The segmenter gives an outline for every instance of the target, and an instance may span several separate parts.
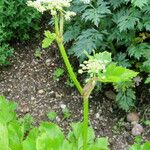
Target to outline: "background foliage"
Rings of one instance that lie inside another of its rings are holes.
[[[149,18],[150,14],[150,1],[146,0],[142,1],[136,0],[110,0],[106,1],[102,0],[94,0],[89,4],[85,4],[82,2],[77,0],[73,0],[72,4],[73,4],[71,9],[77,13],[77,16],[70,22],[68,22],[64,36],[65,36],[65,43],[72,41],[73,43],[70,48],[69,53],[74,54],[81,62],[85,57],[84,50],[86,50],[90,55],[93,51],[93,49],[97,51],[102,51],[106,50],[111,51],[113,55],[115,60],[123,66],[130,67],[134,66],[135,69],[149,73],[150,71],[150,46],[149,42],[150,36],[149,32],[150,30],[150,22]]]
[[[139,72],[144,73],[144,79],[145,83],[149,83],[150,79],[148,77],[150,73],[150,18],[149,20],[150,12],[150,0],[145,0],[141,1],[137,0],[93,0],[88,4],[86,4],[81,1],[73,0],[71,10],[75,11],[78,15],[71,20],[71,21],[67,23],[64,35],[66,44],[72,42],[73,44],[69,48],[68,53],[73,55],[77,57],[80,62],[86,59],[85,54],[85,49],[89,54],[93,54],[93,50],[97,52],[101,52],[106,50],[112,53],[114,61],[119,65],[129,68],[131,68]],[[117,88],[118,94],[116,99],[120,107],[127,111],[130,107],[128,106],[134,106],[135,99],[136,99],[134,90],[133,89],[134,85],[125,87],[127,86],[122,85]],[[126,90],[123,88],[126,87]]]
[[[0,3],[0,16],[1,14],[0,21],[0,64],[8,64],[7,57],[11,56],[12,54],[12,49],[8,47],[8,42],[12,40],[21,40],[23,41],[29,39],[29,30],[31,29],[38,30],[39,28],[38,24],[40,20],[40,16],[42,16],[37,11],[31,8],[26,5],[27,0],[8,0],[10,1],[5,0],[1,0]]]

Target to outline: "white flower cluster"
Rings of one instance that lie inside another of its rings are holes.
[[[36,8],[38,11],[44,13],[42,12],[46,11],[46,9],[43,5],[42,7],[40,0],[36,0],[38,1],[27,1],[27,5],[31,7]]]
[[[76,13],[71,11],[67,11],[65,15],[65,19],[68,20],[70,20],[72,16],[75,16],[76,14]]]
[[[68,20],[70,20],[71,15],[72,16],[73,16],[77,15],[73,12],[69,12],[71,11],[66,12],[65,13],[64,8],[70,7],[70,4],[72,0],[38,0],[34,1],[28,1],[27,4],[29,6],[36,8],[38,11],[43,13],[44,11],[49,10],[50,10],[52,15],[54,15],[58,12],[56,11],[61,11],[65,14],[65,18]]]
[[[110,61],[104,60],[105,61],[94,59],[89,59],[88,61],[84,61],[83,64],[80,64],[81,69],[77,70],[79,71],[77,72],[81,74],[86,72],[90,74],[90,77],[93,77],[97,74],[101,72],[105,72],[106,71],[106,67],[109,62]]]

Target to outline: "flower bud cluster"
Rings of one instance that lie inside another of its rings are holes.
[[[27,4],[28,6],[33,7],[39,11],[39,12],[43,13],[45,11],[50,10],[52,15],[56,15],[58,10],[59,11],[60,11],[64,13],[65,14],[65,18],[68,20],[70,20],[71,15],[72,16],[73,16],[77,15],[73,12],[69,11],[64,11],[64,8],[66,8],[70,7],[70,4],[72,0],[38,0],[34,1],[28,1]]]
[[[101,72],[105,72],[106,71],[106,67],[109,62],[110,61],[105,60],[101,61],[103,60],[92,59],[87,60],[89,61],[84,61],[83,64],[80,64],[81,69],[77,70],[79,71],[77,72],[81,74],[86,72],[90,74],[90,77],[93,77],[97,74]]]

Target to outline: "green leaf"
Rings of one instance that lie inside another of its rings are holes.
[[[105,51],[103,52],[102,52],[94,54],[94,56],[86,55],[88,56],[90,60],[95,60],[109,63],[112,61],[111,55],[112,54],[106,51]]]
[[[102,150],[108,150],[108,147],[109,143],[108,142],[108,138],[100,138],[96,139],[95,145],[97,148],[98,150],[98,148]]]
[[[56,34],[54,33],[49,32],[51,31],[45,31],[44,36],[45,34],[45,37],[42,43],[42,48],[46,48],[49,47],[56,38]]]
[[[126,111],[126,112],[130,110],[130,108],[134,107],[135,97],[136,99],[135,93],[131,88],[127,88],[129,89],[126,89],[126,91],[119,91],[116,97],[116,101],[120,108]]]
[[[68,139],[74,146],[75,147],[77,148],[75,149],[81,149],[81,148],[83,145],[83,123],[77,122],[79,123],[73,123],[71,124],[72,130],[73,131],[70,131],[68,135]],[[88,132],[87,139],[88,145],[92,144],[94,143],[95,135],[93,128],[89,127],[88,128]]]
[[[122,82],[129,81],[133,78],[137,76],[138,73],[133,71],[120,66],[115,66],[117,65],[113,63],[111,64],[106,68],[106,72],[103,72],[105,73],[99,75],[100,81],[105,82]]]
[[[146,0],[131,0],[131,3],[133,3],[133,5],[140,8],[141,10],[143,6],[148,5],[148,2],[150,1]]]
[[[50,120],[55,120],[57,116],[57,113],[52,111],[50,113],[49,111],[47,115]]]
[[[33,121],[33,117],[29,114],[26,115],[18,121],[22,124],[22,125],[24,132],[27,132],[34,126],[32,125]]]
[[[65,119],[66,119],[70,118],[71,114],[70,110],[67,108],[63,109],[62,110],[64,118]]]
[[[7,123],[11,121],[16,118],[16,113],[13,111],[15,110],[17,105],[15,104],[17,103],[7,101],[4,96],[0,96],[0,122],[3,123]]]
[[[141,150],[140,146],[138,145],[140,144],[133,144],[135,145],[131,146],[130,150]]]
[[[4,124],[0,122],[0,150],[11,150],[9,147],[8,133],[7,127],[6,124]]]
[[[31,130],[28,136],[23,142],[23,150],[37,150],[36,145],[36,140],[39,134],[39,130],[36,128],[35,128]]]
[[[82,18],[86,21],[88,21],[88,20],[94,23],[94,26],[95,24],[98,28],[98,26],[102,17],[103,18],[107,15],[105,14],[110,14],[111,12],[109,9],[108,3],[106,2],[100,2],[99,0],[98,5],[98,6],[96,9],[94,6],[85,10],[86,11],[82,14]]]
[[[122,6],[122,4],[126,4],[127,6],[127,3],[131,0],[110,0],[110,5],[114,6],[113,7],[113,9],[115,9]]]
[[[8,126],[8,131],[9,139],[9,143],[11,150],[22,150],[22,142],[24,135],[24,129],[23,131],[20,125],[17,121],[14,122],[10,123]]]
[[[54,81],[55,80],[59,80],[59,78],[63,76],[64,72],[64,69],[62,68],[56,68],[53,74]]]
[[[150,126],[150,120],[146,120],[144,123],[145,125]]]
[[[145,83],[148,84],[150,83],[150,76],[146,79]]]
[[[150,142],[145,142],[147,143],[144,143],[142,150],[150,150]]]
[[[88,54],[91,54],[96,48],[99,43],[99,42],[103,40],[103,35],[97,30],[93,28],[92,29],[88,29],[83,31],[82,32],[78,38],[76,40],[74,44],[71,48],[71,52],[75,54],[75,56],[80,57],[81,59],[85,57],[85,55],[84,51],[86,50]]]
[[[81,30],[79,25],[72,25],[68,27],[67,30],[64,34],[64,43],[67,43],[71,41],[76,39],[80,33],[80,29]]]
[[[127,54],[125,53],[119,53],[117,54],[116,54],[115,58],[114,56],[115,63],[116,61],[118,66],[122,66],[126,68],[131,67],[131,65],[130,60],[126,58],[127,56]]]
[[[139,22],[139,15],[141,15],[137,12],[134,12],[133,14],[132,10],[125,10],[122,15],[123,16],[119,16],[118,21],[118,26],[121,32],[123,31],[127,31],[128,29],[131,30],[129,29],[134,29],[136,24]]]
[[[150,45],[147,43],[140,43],[142,44],[132,45],[128,48],[128,51],[130,56],[134,56],[135,58],[140,59],[141,57],[145,57],[146,58],[150,56]]]
[[[37,150],[49,150],[50,147],[53,150],[58,150],[60,149],[62,145],[64,140],[64,136],[59,127],[56,125],[52,123],[42,123],[40,127],[39,128],[39,129],[41,133],[41,134],[42,135],[38,136],[37,141]]]

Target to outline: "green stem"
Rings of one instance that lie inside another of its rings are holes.
[[[67,55],[63,44],[62,45],[62,41],[59,40],[61,39],[57,39],[57,43],[62,56],[66,66],[69,74],[70,76],[70,77],[74,83],[76,87],[80,93],[81,95],[83,90],[79,82],[76,77],[76,76],[73,71],[72,67],[70,63]]]
[[[59,25],[58,20],[58,16],[56,15],[54,16],[55,26],[55,32],[58,37],[59,35],[59,26],[58,23]]]
[[[63,36],[63,32],[64,24],[64,17],[62,12],[60,12],[60,35]]]
[[[65,48],[63,44],[63,15],[61,12],[60,17],[61,17],[60,20],[60,28],[59,30],[58,16],[56,15],[54,16],[55,22],[55,32],[57,36],[56,40],[61,54],[63,58],[65,64],[67,68],[68,72],[70,76],[70,77],[74,83],[76,87],[80,93],[81,95],[83,90],[79,82],[76,77],[75,73],[73,71],[72,67],[70,63],[67,55],[66,52]]]
[[[88,99],[84,99],[84,104],[83,102],[84,107],[83,105],[84,109],[84,116],[83,129],[83,150],[87,150],[87,145],[88,131],[88,125],[89,111],[89,105],[88,107],[89,103],[89,100]]]

